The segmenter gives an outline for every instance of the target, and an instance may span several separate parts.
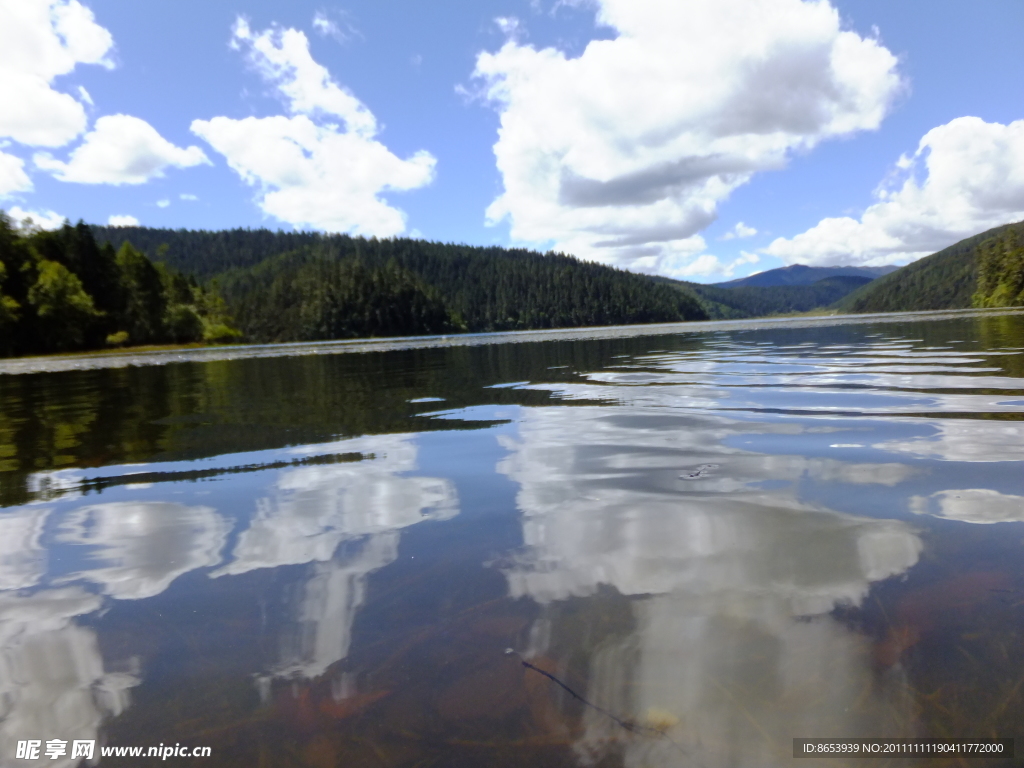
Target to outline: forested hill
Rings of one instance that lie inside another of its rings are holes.
[[[401,238],[380,240],[338,235],[241,230],[223,232],[93,227],[97,240],[117,244],[126,239],[152,258],[218,287],[247,338],[254,341],[280,341],[395,334],[453,330],[488,331],[698,320],[708,317],[694,295],[643,276],[557,254],[542,254],[528,250],[448,244]],[[415,285],[423,315],[401,319],[390,313],[388,295],[401,306]],[[426,316],[435,317],[437,306],[443,306],[449,320],[427,323]]]
[[[831,305],[871,281],[871,277],[838,275],[822,279],[809,285],[748,286],[730,288],[714,285],[673,282],[697,296],[705,310],[712,319],[737,319],[806,312]]]
[[[837,279],[804,286],[775,286],[728,290],[680,281],[651,278],[579,261],[570,257],[494,247],[475,247],[405,239],[381,240],[312,233],[292,233],[238,229],[221,232],[154,229],[93,227],[97,240],[119,245],[126,238],[154,259],[206,282],[214,278],[238,315],[243,330],[254,340],[283,339],[289,334],[281,323],[294,328],[302,292],[296,287],[327,262],[354,259],[371,269],[382,269],[391,261],[436,292],[465,328],[475,331],[574,326],[613,323],[655,322],[678,319],[739,318],[807,311],[831,304],[861,285],[863,278]],[[806,279],[816,268],[784,271],[789,278]],[[319,311],[308,306],[298,314],[307,318]],[[277,306],[277,312],[263,311],[262,306]],[[320,267],[308,266],[313,260],[322,262]]]
[[[973,298],[979,288],[978,279],[981,255],[984,250],[978,247],[987,241],[1002,241],[1005,236],[1019,236],[1024,222],[997,227],[958,242],[947,248],[910,264],[878,279],[850,294],[835,305],[840,312],[863,313],[936,310],[985,306],[984,302],[976,305]],[[1007,273],[1002,279],[1008,286],[1012,279],[1012,268],[1007,266]],[[994,286],[989,293],[999,296],[1004,294],[997,294]]]
[[[343,297],[360,293],[344,285],[358,273],[338,269],[338,265],[354,265],[383,274],[407,274],[443,302],[456,325],[472,332],[663,322],[706,319],[707,315],[693,295],[646,277],[565,256],[499,248],[478,248],[410,240],[331,239],[328,243],[273,257],[250,269],[232,270],[216,278],[216,284],[239,320],[241,330],[254,340],[274,341],[296,336],[301,339],[337,337],[337,332],[316,331],[302,318],[322,315],[316,306],[325,290],[334,290],[337,297],[328,301],[339,308],[351,302]]]

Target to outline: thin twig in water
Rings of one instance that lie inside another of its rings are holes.
[[[507,648],[504,654],[517,656],[523,667],[530,669],[549,679],[583,704],[606,716],[621,727],[632,733],[653,735],[666,740],[684,755],[690,754],[684,748],[668,736],[664,731],[622,719],[605,709],[589,701],[576,692],[565,683],[555,676],[529,662],[519,653],[511,648]]]

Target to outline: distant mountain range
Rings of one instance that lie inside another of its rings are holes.
[[[712,285],[686,284],[686,288],[697,295],[709,316],[716,318],[739,318],[827,309],[842,313],[872,313],[1016,306],[1024,306],[1024,221],[999,226],[960,241],[938,252],[900,268],[814,267],[798,265],[766,271],[749,277]]]
[[[658,278],[674,284],[680,289],[696,295],[707,315],[713,319],[736,319],[806,312],[830,306],[871,281],[871,277],[852,275],[833,275],[809,284],[726,287],[715,285],[689,283]]]
[[[893,272],[900,268],[894,266],[872,267],[838,266],[833,267],[814,267],[798,264],[769,270],[745,277],[711,285],[721,288],[796,286],[808,286],[830,277],[862,277],[871,280]]]

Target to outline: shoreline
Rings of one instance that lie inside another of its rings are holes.
[[[725,320],[494,332],[433,336],[373,338],[265,344],[205,345],[200,344],[156,346],[92,351],[67,354],[0,359],[0,376],[202,362],[214,362],[245,359],[331,354],[344,354],[462,346],[479,346],[491,344],[610,339],[737,330],[757,330],[775,327],[801,327],[950,319],[960,317],[980,317],[1024,314],[1022,306],[989,309],[966,309],[864,314],[794,315]]]

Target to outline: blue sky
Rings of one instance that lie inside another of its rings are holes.
[[[1024,49],[1019,44],[1024,5],[1018,0],[912,3],[779,0],[489,0],[437,3],[392,0],[335,4],[296,2],[129,3],[119,0],[0,0],[0,100],[11,107],[0,113],[0,208],[49,226],[63,219],[209,229],[264,226],[556,249],[629,269],[712,282],[786,264],[902,264],[996,224],[1024,218]]]

